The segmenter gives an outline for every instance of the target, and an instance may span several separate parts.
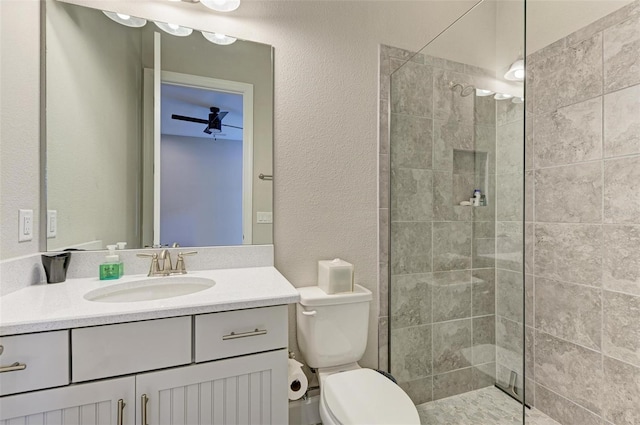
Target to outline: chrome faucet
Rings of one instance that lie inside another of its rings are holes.
[[[144,253],[137,254],[138,257],[151,257],[151,263],[148,275],[150,277],[165,276],[169,276],[173,274],[185,274],[187,273],[184,260],[184,256],[195,255],[198,251],[179,252],[175,268],[173,268],[170,251],[164,248],[160,253],[154,253],[150,254]],[[159,263],[161,259],[162,263]]]

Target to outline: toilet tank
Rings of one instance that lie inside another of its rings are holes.
[[[359,285],[354,285],[354,291],[329,295],[317,286],[297,288],[301,298],[296,307],[298,345],[307,364],[314,368],[322,368],[342,365],[358,361],[363,355],[366,347],[368,330],[369,306],[372,296],[371,292]]]

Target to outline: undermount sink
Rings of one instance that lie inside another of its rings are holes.
[[[132,281],[123,283],[115,284],[102,288],[96,289],[85,294],[84,298],[90,301],[113,303],[146,301],[170,298],[196,293],[210,288],[215,285],[215,281],[207,278],[186,276],[175,276],[173,277],[157,277]]]

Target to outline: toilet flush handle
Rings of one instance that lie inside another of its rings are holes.
[[[313,310],[309,311],[302,311],[302,314],[308,316],[314,316],[318,313],[317,312],[316,310]]]

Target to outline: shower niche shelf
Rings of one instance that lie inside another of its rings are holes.
[[[459,206],[461,201],[468,201],[472,196],[475,189],[480,189],[488,203],[489,197],[487,192],[488,184],[488,153],[484,151],[453,149],[452,185],[453,191],[453,201],[455,206]]]

